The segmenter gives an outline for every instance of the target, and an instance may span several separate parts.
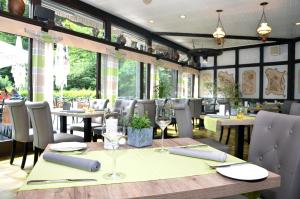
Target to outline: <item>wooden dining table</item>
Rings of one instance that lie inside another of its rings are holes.
[[[88,111],[82,112],[78,112],[70,110],[63,110],[59,108],[58,108],[51,110],[51,113],[60,117],[60,132],[65,133],[67,133],[67,117],[74,117],[83,118],[84,128],[84,141],[87,142],[91,142],[92,132],[92,126],[91,128],[92,118],[95,117],[103,117],[104,115],[104,111],[94,111],[86,112]]]
[[[269,176],[262,181],[250,182],[235,180],[224,177],[217,173],[213,173],[186,177],[147,181],[107,184],[88,186],[83,186],[63,188],[57,188],[33,190],[21,191],[17,192],[17,199],[38,199],[42,198],[53,199],[59,198],[70,199],[78,198],[83,199],[91,198],[104,199],[138,198],[147,198],[182,199],[180,198],[189,199],[195,198],[199,199],[216,198],[229,196],[261,190],[274,188],[280,186],[280,176],[269,171]],[[200,143],[190,138],[165,139],[165,145],[166,147],[187,145]],[[103,143],[88,143],[89,150],[103,150]],[[156,147],[160,146],[160,141],[156,139],[151,147]],[[127,149],[132,147],[126,146]],[[155,162],[153,162],[153,166],[155,166]]]

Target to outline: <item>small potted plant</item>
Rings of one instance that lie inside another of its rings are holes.
[[[130,145],[136,147],[143,147],[152,145],[153,129],[153,127],[151,127],[151,122],[148,116],[146,115],[142,116],[134,115],[130,123],[130,127],[128,127],[128,138],[127,142],[129,146]]]

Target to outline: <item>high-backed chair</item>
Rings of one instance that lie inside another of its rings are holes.
[[[33,144],[34,150],[34,163],[36,163],[38,156],[46,147],[49,143],[66,142],[82,142],[84,141],[83,137],[68,134],[64,133],[55,133],[54,135],[53,130],[52,121],[50,109],[48,102],[44,101],[46,102],[26,102],[27,109],[28,109],[32,124],[33,128],[34,136]]]
[[[294,102],[293,104],[292,102],[289,113],[291,115],[296,115],[300,116],[300,103],[298,103]]]
[[[109,101],[108,99],[95,99],[90,101],[90,108],[97,110],[103,110],[107,108],[107,105]],[[103,122],[103,118],[101,117],[94,117],[93,116],[91,125],[92,129],[98,127],[102,126]],[[78,123],[70,126],[70,133],[73,134],[73,131],[84,131],[84,124],[82,123]]]
[[[178,127],[178,131],[179,137],[186,137],[193,138],[193,128],[191,120],[191,115],[189,106],[186,104],[178,104],[173,106],[174,110],[175,110],[175,114]],[[207,138],[206,138],[198,140],[201,142],[211,146],[219,150],[226,152],[228,152],[228,146],[222,144],[214,140]]]
[[[136,106],[136,110],[135,110],[137,114],[141,116],[146,115],[148,116],[151,122],[151,126],[153,127],[157,127],[157,124],[155,123],[156,107],[155,100],[138,100]]]
[[[193,123],[194,126],[195,124],[195,118],[197,123],[197,119],[200,119],[200,117],[202,110],[202,99],[200,98],[191,98],[193,99],[189,99],[189,104],[191,112]]]
[[[260,111],[257,115],[253,128],[249,152],[249,161],[255,164],[263,167],[272,172],[279,174],[281,177],[281,185],[279,188],[268,190],[261,191],[261,196],[266,199],[280,199],[284,198],[289,199],[298,199],[300,195],[300,152],[299,148],[300,138],[300,117],[298,116],[267,112],[265,111]]]
[[[289,114],[290,112],[291,107],[292,103],[294,103],[298,101],[288,100],[284,100],[283,104],[280,106],[280,112],[284,114]]]
[[[114,117],[119,119],[118,121],[118,125],[120,126],[125,125],[121,122],[124,121],[128,124],[130,123],[134,113],[135,106],[137,102],[137,100],[121,99],[117,99],[115,103],[114,107],[111,114],[110,113],[110,117]],[[94,132],[93,136],[93,140],[96,141],[99,136],[101,137],[101,134],[103,130],[103,126],[99,127],[94,128],[93,132]],[[126,124],[125,126],[127,126]]]
[[[33,133],[32,129],[29,128],[29,122],[27,109],[25,105],[25,102],[21,100],[10,100],[6,101],[7,108],[8,107],[11,120],[12,128],[12,150],[11,155],[10,164],[13,164],[14,159],[16,150],[16,147],[17,143],[21,143],[24,145],[23,156],[21,165],[21,169],[25,169],[24,168],[26,161],[28,150],[29,144],[33,142]]]

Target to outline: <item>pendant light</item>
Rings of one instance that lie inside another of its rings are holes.
[[[224,11],[222,10],[216,10],[216,11],[218,14],[218,21],[216,30],[213,34],[213,38],[214,37],[216,42],[218,45],[222,45],[224,42],[224,38],[226,34],[220,18],[220,13]]]
[[[272,30],[272,29],[268,24],[267,18],[265,14],[265,6],[268,5],[268,2],[263,2],[259,5],[263,7],[263,12],[257,28],[257,32],[259,35],[262,41],[265,42],[267,39]]]

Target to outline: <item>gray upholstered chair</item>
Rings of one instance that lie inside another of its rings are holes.
[[[195,118],[197,123],[197,119],[200,119],[200,117],[202,110],[202,99],[200,98],[194,98],[189,100],[189,104],[191,112],[192,117],[193,125],[195,125]]]
[[[49,143],[66,142],[82,142],[84,141],[83,137],[68,134],[64,133],[58,133],[54,134],[50,109],[48,102],[44,101],[46,102],[26,102],[27,109],[28,109],[32,124],[33,128],[34,136],[33,144],[34,148],[34,163],[36,163],[38,156],[46,147]]]
[[[109,101],[108,99],[95,99],[90,101],[90,108],[97,110],[103,110],[107,108],[107,105]],[[103,118],[101,117],[94,117],[93,116],[91,125],[92,129],[98,127],[102,126],[103,122]],[[82,123],[78,123],[76,124],[72,124],[70,127],[70,133],[73,134],[73,131],[84,131],[84,124]]]
[[[115,103],[114,107],[111,114],[110,113],[110,117],[114,117],[120,119],[118,120],[118,124],[121,128],[122,124],[123,126],[122,121],[126,121],[126,123],[130,123],[134,113],[135,106],[137,102],[137,100],[121,99],[117,99]],[[102,125],[101,127],[97,127],[93,129],[93,141],[95,141],[100,137],[104,127]],[[122,112],[122,117],[121,115]]]
[[[294,102],[293,104],[292,102],[289,113],[291,115],[296,115],[300,116],[300,103],[298,103]]]
[[[298,101],[288,100],[284,100],[283,104],[280,106],[280,112],[284,114],[289,114],[290,112],[291,107],[292,103],[296,102]]]
[[[142,116],[147,114],[151,122],[151,126],[154,127],[156,127],[157,126],[155,122],[156,109],[155,100],[138,100],[136,105],[136,109],[135,111],[138,115]]]
[[[252,134],[249,152],[249,161],[265,168],[275,173],[280,174],[281,178],[281,186],[278,188],[269,190],[265,190],[261,192],[262,197],[268,199],[280,199],[284,198],[289,199],[298,199],[300,195],[300,152],[299,148],[300,138],[300,117],[298,116],[267,112],[265,111],[260,111],[257,116],[254,124]]]
[[[13,164],[14,159],[16,150],[16,147],[17,143],[22,143],[24,146],[23,156],[21,165],[21,169],[25,169],[24,168],[26,161],[28,150],[29,144],[33,142],[33,133],[32,129],[29,128],[29,122],[27,109],[25,105],[25,102],[21,100],[9,100],[11,101],[6,101],[6,104],[9,110],[12,126],[12,150],[11,155],[10,164]]]
[[[189,106],[186,104],[178,104],[173,106],[174,110],[175,110],[175,114],[178,127],[178,131],[179,137],[188,137],[193,138],[193,128],[191,120],[191,115]],[[228,146],[222,144],[212,139],[206,138],[198,140],[201,142],[211,146],[219,150],[223,151],[227,153],[228,151]]]

